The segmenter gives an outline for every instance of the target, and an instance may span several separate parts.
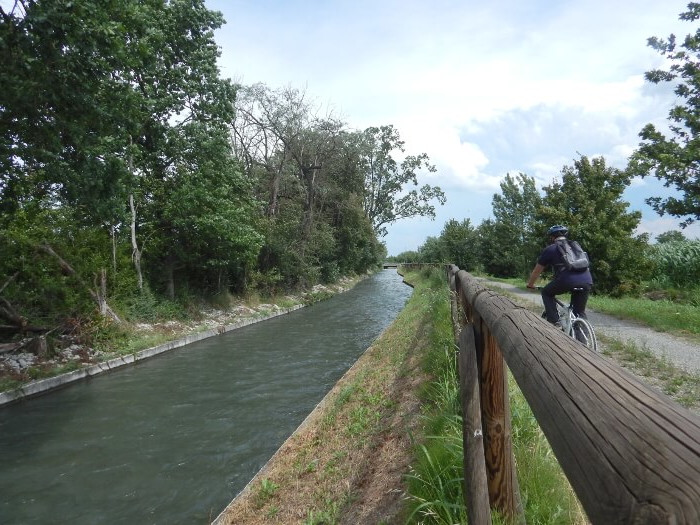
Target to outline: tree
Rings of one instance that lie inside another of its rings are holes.
[[[440,241],[439,237],[429,236],[418,249],[420,262],[425,263],[446,263],[450,262],[446,253],[445,252],[443,243]]]
[[[312,108],[304,92],[291,88],[273,90],[263,84],[256,84],[249,86],[241,86],[237,92],[235,117],[232,128],[232,143],[235,154],[242,162],[250,178],[260,185],[259,196],[267,201],[266,214],[269,218],[279,215],[279,195],[283,177],[288,170],[292,159],[290,149],[292,144],[308,125]]]
[[[249,181],[244,178],[230,150],[227,129],[192,123],[184,127],[186,140],[182,147],[184,154],[175,171],[163,184],[157,196],[157,215],[149,209],[149,223],[143,227],[154,239],[155,246],[151,250],[151,264],[157,263],[165,280],[167,296],[174,298],[176,269],[183,281],[196,285],[199,289],[211,292],[224,292],[231,286],[238,290],[245,288],[246,273],[250,270],[260,250],[263,239],[258,229],[258,215],[259,203],[253,199]]]
[[[304,92],[290,88],[273,90],[261,84],[239,88],[232,138],[233,149],[242,161],[246,174],[254,185],[259,199],[265,201],[266,242],[260,255],[260,282],[278,282],[278,275],[291,286],[296,281],[309,285],[318,279],[331,280],[346,271],[365,271],[377,262],[381,249],[368,221],[362,214],[362,180],[357,173],[358,156],[355,135],[344,130],[345,124],[329,115],[316,115]]]
[[[686,239],[682,232],[673,230],[669,231],[657,235],[656,240],[657,244],[662,244],[674,242],[678,242],[685,241]]]
[[[671,138],[667,137],[652,124],[647,124],[639,134],[642,140],[638,149],[631,158],[629,169],[634,175],[645,176],[652,174],[664,182],[665,187],[673,186],[680,193],[680,197],[653,197],[646,200],[660,215],[667,214],[683,219],[680,226],[685,227],[700,218],[700,28],[693,34],[688,34],[678,49],[675,35],[670,35],[667,41],[653,36],[648,39],[648,45],[672,62],[668,70],[653,70],[646,73],[646,80],[655,84],[670,82],[675,84],[675,93],[682,102],[673,106],[669,113]],[[681,20],[694,21],[700,18],[700,3],[690,2],[687,10],[679,16]]]
[[[501,276],[524,276],[531,269],[536,257],[537,241],[542,238],[542,232],[538,230],[539,226],[535,221],[535,216],[542,199],[536,188],[534,179],[520,172],[515,178],[508,174],[500,185],[502,193],[493,195],[492,204],[494,222],[484,227],[482,235],[488,231],[492,238],[490,243],[484,243],[483,247],[488,250],[484,254],[490,262],[486,263]]]
[[[627,172],[606,166],[604,158],[598,157],[591,160],[582,155],[572,166],[565,166],[562,170],[562,182],[555,181],[544,189],[545,194],[537,214],[537,220],[540,225],[537,230],[542,231],[554,224],[565,224],[569,229],[571,238],[577,240],[588,253],[591,260],[591,268],[596,289],[607,293],[624,293],[638,290],[642,280],[647,278],[652,268],[646,256],[648,245],[648,235],[634,235],[642,215],[639,211],[628,212],[629,203],[620,199],[632,176]]]
[[[442,246],[443,262],[449,262],[455,264],[461,269],[468,271],[474,271],[477,265],[478,256],[477,255],[478,246],[475,228],[471,225],[471,221],[468,218],[461,221],[453,219],[449,220],[445,225],[440,235],[439,240]]]
[[[392,125],[368,128],[363,132],[360,150],[360,170],[364,177],[364,209],[367,216],[371,221],[378,236],[387,235],[386,225],[405,218],[420,216],[435,217],[435,207],[431,202],[436,201],[441,205],[445,203],[445,195],[439,187],[427,185],[402,193],[407,185],[418,186],[417,175],[422,168],[435,173],[435,167],[430,164],[428,155],[424,153],[414,156],[408,154],[400,164],[391,155],[395,152],[404,153],[404,143],[400,138],[399,132]]]
[[[192,275],[208,277],[224,268],[235,273],[240,262],[251,260],[258,249],[254,218],[257,209],[231,155],[225,125],[232,120],[235,91],[231,82],[220,78],[216,63],[219,52],[212,35],[223,22],[222,14],[207,10],[202,0],[147,1],[121,0],[38,1],[23,0],[9,12],[0,7],[0,51],[4,58],[0,87],[0,224],[7,234],[1,242],[21,259],[2,264],[11,273],[21,271],[13,285],[33,279],[32,285],[46,290],[56,283],[41,282],[42,273],[27,268],[26,260],[33,249],[25,244],[50,239],[52,249],[86,282],[109,266],[112,282],[136,281],[122,277],[122,257],[129,252],[128,231],[132,221],[135,255],[143,258],[151,280],[157,281],[174,255],[180,255],[176,262]],[[42,226],[41,221],[48,216],[54,221]],[[80,238],[80,257],[74,244]]]

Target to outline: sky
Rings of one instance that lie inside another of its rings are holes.
[[[660,0],[491,0],[425,0],[205,0],[208,8],[222,12],[227,23],[214,35],[221,50],[220,67],[222,76],[247,85],[261,82],[272,88],[292,87],[302,90],[318,104],[320,114],[332,113],[354,129],[393,124],[406,144],[406,154],[427,153],[438,172],[420,174],[419,184],[439,185],[446,194],[447,204],[437,207],[435,220],[423,217],[400,221],[389,227],[384,241],[391,256],[420,247],[429,236],[438,236],[449,219],[470,219],[475,226],[491,216],[492,198],[506,174],[524,173],[534,178],[539,188],[546,186],[581,155],[605,158],[607,165],[623,169],[639,141],[638,132],[649,122],[665,129],[669,110],[676,99],[671,85],[654,85],[643,80],[645,71],[666,66],[662,56],[646,45],[649,37],[683,36],[696,30],[693,23],[678,20],[688,1]],[[680,219],[656,214],[645,202],[646,197],[672,195],[656,178],[634,179],[622,198],[643,215],[637,232],[655,235],[679,228]],[[695,224],[683,231],[688,238],[700,237],[700,225]]]

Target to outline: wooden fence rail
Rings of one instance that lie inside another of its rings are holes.
[[[513,375],[591,522],[595,524],[700,524],[700,418],[642,382],[607,358],[591,352],[534,314],[481,285],[468,273],[451,264],[447,269],[453,299],[452,312],[459,349],[460,379],[464,412],[465,478],[465,499],[470,524],[490,523],[490,508],[497,509],[517,522],[524,522],[511,446],[510,421],[505,363]]]

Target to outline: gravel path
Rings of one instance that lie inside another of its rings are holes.
[[[618,319],[610,315],[599,313],[587,308],[586,312],[588,318],[594,326],[596,333],[625,342],[633,342],[638,348],[647,350],[658,356],[667,360],[678,367],[694,374],[700,374],[700,346],[679,337],[666,333],[658,332],[642,324],[627,320]],[[542,307],[542,301],[539,293],[522,290],[507,283],[488,281],[481,279],[485,286],[492,288],[500,288],[516,298],[519,302],[536,304]],[[563,299],[565,303],[568,299]]]

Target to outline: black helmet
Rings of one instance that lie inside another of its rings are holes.
[[[561,235],[566,236],[568,233],[568,228],[562,225],[555,225],[551,227],[550,227],[547,233],[550,236],[559,236]]]

